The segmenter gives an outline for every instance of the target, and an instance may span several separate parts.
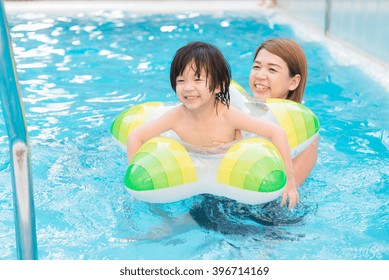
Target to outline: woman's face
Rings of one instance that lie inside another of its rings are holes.
[[[255,99],[259,100],[260,99],[264,100],[267,98],[282,98],[285,100],[290,90],[296,89],[300,80],[300,74],[293,77],[289,77],[289,69],[285,61],[278,56],[273,54],[265,49],[261,49],[258,53],[254,61],[250,74],[249,80],[250,88]]]

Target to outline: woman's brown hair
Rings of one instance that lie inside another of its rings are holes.
[[[301,103],[304,94],[308,72],[307,68],[307,63],[305,55],[301,47],[294,41],[290,39],[285,39],[275,38],[266,41],[260,45],[257,49],[254,57],[254,61],[258,53],[261,49],[265,49],[271,53],[279,57],[286,62],[289,70],[289,76],[293,77],[298,74],[300,75],[300,80],[299,84],[295,90],[288,92],[287,99],[297,102]]]

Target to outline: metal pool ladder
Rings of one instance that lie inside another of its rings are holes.
[[[32,177],[29,146],[22,98],[18,84],[17,75],[12,50],[11,43],[3,0],[0,0],[0,97],[5,123],[7,128],[10,146],[13,193],[15,224],[17,255],[18,259],[33,260],[38,259],[35,220],[35,214],[32,183]]]

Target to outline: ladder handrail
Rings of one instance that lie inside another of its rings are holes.
[[[34,260],[38,258],[36,234],[34,201],[33,199],[32,176],[30,158],[30,151],[26,126],[23,103],[18,81],[11,43],[6,15],[4,7],[3,0],[0,0],[0,93],[2,109],[9,138],[12,176],[13,194],[17,255],[18,259],[27,259]]]

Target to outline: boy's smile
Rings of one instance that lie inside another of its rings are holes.
[[[202,69],[199,76],[196,74],[196,70],[193,64],[187,65],[182,74],[176,78],[176,92],[178,97],[181,102],[187,109],[192,110],[200,108],[206,105],[212,106],[213,109],[215,97],[209,90],[209,83],[204,69]]]

